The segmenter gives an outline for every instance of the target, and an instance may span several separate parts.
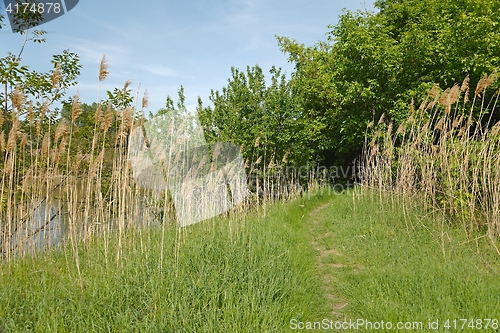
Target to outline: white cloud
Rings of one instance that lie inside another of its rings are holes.
[[[145,70],[150,73],[161,76],[170,77],[179,77],[180,75],[178,72],[168,67],[161,65],[150,65],[140,64],[139,67],[144,70]]]
[[[81,59],[90,62],[99,64],[104,54],[109,64],[118,65],[127,63],[127,56],[129,53],[128,49],[121,45],[109,43],[100,43],[85,39],[75,38],[69,38],[65,43],[63,47],[68,48],[72,51],[77,52]]]

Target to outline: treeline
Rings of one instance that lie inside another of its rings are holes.
[[[400,1],[389,0],[375,2],[376,12],[346,12],[340,16],[338,24],[329,27],[328,38],[311,47],[286,37],[278,37],[279,46],[296,67],[288,80],[279,69],[272,68],[269,74],[270,85],[266,86],[263,71],[259,66],[249,67],[244,71],[233,68],[227,86],[212,93],[210,99],[214,106],[198,108],[203,125],[207,128],[209,141],[223,140],[243,144],[246,156],[254,154],[253,143],[258,136],[264,143],[257,155],[267,155],[267,163],[288,153],[288,161],[302,166],[308,161],[313,164],[334,165],[348,165],[361,154],[367,132],[367,126],[379,120],[382,115],[396,128],[409,116],[411,104],[423,101],[435,83],[441,92],[467,77],[472,87],[476,86],[480,79],[496,70],[500,65],[499,1],[494,1],[408,0]],[[491,95],[499,85],[494,82],[492,88],[485,93]],[[475,106],[474,115],[479,116],[480,106]],[[500,118],[493,114],[491,123]],[[465,98],[473,94],[464,90]],[[468,112],[464,106],[458,112]]]
[[[211,92],[210,101],[198,101],[197,111],[208,142],[227,141],[241,146],[244,158],[261,169],[270,166],[339,165],[346,166],[359,157],[366,140],[367,127],[383,117],[396,128],[407,118],[412,104],[422,101],[435,84],[441,92],[468,77],[471,86],[476,86],[482,77],[494,71],[500,64],[499,1],[380,0],[375,2],[376,11],[344,11],[337,24],[328,27],[327,39],[312,46],[306,46],[289,37],[277,37],[279,46],[296,68],[288,77],[278,68],[273,67],[267,74],[258,66],[241,69],[231,68],[231,75],[226,86]],[[10,131],[10,113],[27,114],[29,107],[37,115],[43,113],[42,121],[46,126],[57,125],[59,121],[67,120],[72,101],[64,95],[67,88],[76,84],[80,69],[77,55],[66,51],[52,60],[55,69],[46,73],[38,73],[21,64],[21,57],[12,54],[0,59],[0,98],[5,136]],[[124,87],[107,93],[108,98],[98,105],[82,104],[82,113],[73,129],[87,146],[92,144],[96,110],[110,107],[118,118],[120,110],[131,109],[137,119],[142,117],[142,110],[136,110],[133,106],[134,99],[126,82]],[[23,96],[32,101],[15,109],[15,96]],[[165,109],[156,111],[161,113],[176,108],[169,96]],[[43,31],[34,31],[31,39],[42,42]],[[65,105],[61,111],[51,107],[58,101]],[[181,86],[178,106],[183,106],[184,96]],[[499,85],[494,82],[486,94],[492,94]],[[472,112],[478,117],[481,109],[478,105]],[[498,117],[493,114],[489,122],[493,124]],[[469,112],[464,107],[457,112]],[[465,99],[470,92],[464,91]]]

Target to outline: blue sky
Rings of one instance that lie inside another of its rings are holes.
[[[163,106],[167,94],[176,99],[179,86],[184,85],[187,108],[193,110],[199,95],[205,104],[209,104],[210,89],[218,90],[227,84],[231,67],[243,69],[258,64],[267,72],[273,65],[283,68],[290,75],[294,66],[287,62],[287,57],[278,48],[275,35],[293,38],[309,46],[325,38],[328,24],[335,24],[343,10],[373,9],[373,1],[349,0],[213,0],[163,1],[159,0],[139,1],[108,0],[100,2],[93,0],[80,0],[79,4],[65,15],[38,27],[49,32],[45,44],[28,44],[23,55],[23,63],[36,70],[46,71],[51,69],[50,58],[66,49],[79,54],[83,66],[78,87],[70,90],[71,96],[79,91],[82,102],[91,103],[97,100],[98,85],[97,72],[101,58],[105,53],[108,60],[110,76],[101,85],[101,97],[105,96],[105,91],[117,87],[121,88],[126,80],[132,80],[134,93],[139,89],[139,98],[148,89],[150,104],[148,110],[154,113]],[[9,52],[18,53],[22,43],[22,36],[11,33],[8,26],[0,31],[0,58]],[[3,4],[1,11],[5,15]]]

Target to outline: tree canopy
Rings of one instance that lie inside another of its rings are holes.
[[[468,75],[472,86],[484,76],[500,66],[500,43],[499,16],[500,2],[480,0],[466,1],[444,0],[380,0],[375,3],[378,12],[356,11],[345,11],[336,25],[329,26],[328,39],[313,46],[306,46],[288,37],[277,37],[280,47],[295,65],[293,76],[294,93],[300,98],[305,111],[321,130],[322,140],[328,146],[323,155],[324,159],[332,158],[338,162],[347,162],[358,154],[363,144],[367,124],[383,115],[396,124],[406,117],[412,99],[422,99],[436,82],[442,89],[461,82]]]
[[[210,99],[214,107],[203,107],[200,99],[198,109],[201,123],[204,127],[208,142],[231,142],[243,147],[243,157],[255,160],[262,156],[262,166],[271,163],[281,163],[284,159],[294,164],[305,163],[314,159],[317,154],[317,127],[306,119],[300,105],[292,93],[292,88],[284,73],[276,67],[272,67],[270,71],[270,83],[266,84],[264,72],[260,66],[253,66],[243,71],[233,68],[227,86],[220,91],[212,90]]]

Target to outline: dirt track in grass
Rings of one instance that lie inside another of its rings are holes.
[[[342,317],[342,310],[348,303],[346,300],[340,299],[336,294],[334,286],[335,286],[335,279],[334,270],[346,267],[341,263],[332,263],[332,257],[341,257],[342,253],[339,249],[333,248],[329,249],[322,244],[321,239],[328,236],[329,232],[325,233],[321,231],[320,224],[321,214],[325,214],[325,209],[332,205],[332,200],[317,207],[306,215],[308,224],[309,230],[313,236],[312,244],[317,253],[317,257],[318,270],[322,277],[323,285],[322,287],[326,297],[329,301],[328,307],[330,311],[329,315],[334,319]]]

